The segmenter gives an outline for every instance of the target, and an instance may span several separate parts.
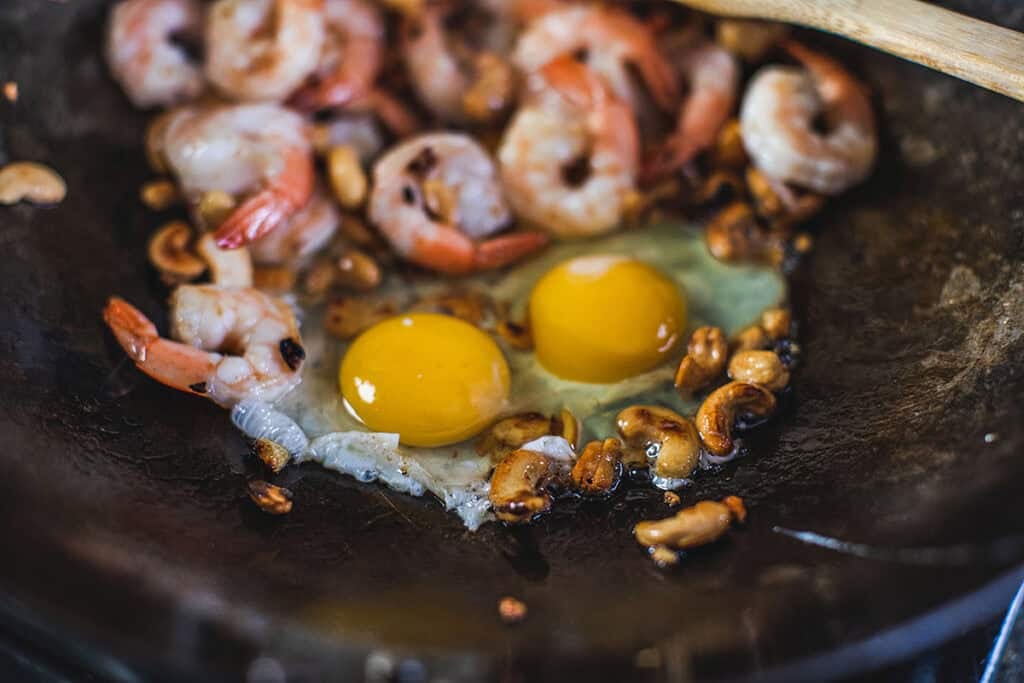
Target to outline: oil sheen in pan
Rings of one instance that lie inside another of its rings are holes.
[[[291,449],[297,462],[315,461],[364,481],[376,481],[414,496],[432,492],[472,530],[490,518],[487,478],[492,464],[474,451],[474,440],[432,449],[398,445],[398,435],[371,433],[345,410],[338,388],[338,367],[348,345],[325,334],[321,308],[302,311],[302,330],[308,356],[302,384],[272,407],[244,402],[233,411],[232,418],[248,435],[275,438]],[[558,244],[523,265],[500,275],[488,274],[460,281],[459,288],[486,292],[496,300],[510,302],[514,313],[523,312],[534,283],[554,265],[580,254],[626,255],[649,263],[677,281],[687,300],[689,329],[708,324],[720,326],[730,335],[755,320],[764,309],[780,304],[786,297],[785,279],[771,266],[725,265],[708,255],[700,229],[676,223],[667,223],[591,241]],[[614,415],[624,406],[640,402],[666,405],[684,414],[694,414],[697,404],[680,398],[672,387],[674,364],[670,362],[641,375],[613,384],[589,384],[558,379],[542,368],[531,353],[502,346],[512,372],[509,414],[527,411],[554,413],[567,406],[581,422],[584,440],[614,434]],[[434,279],[411,284],[393,278],[374,295],[402,303],[451,288],[451,283]]]

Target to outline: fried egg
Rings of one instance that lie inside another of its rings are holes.
[[[756,320],[762,311],[786,301],[785,279],[772,267],[722,264],[707,253],[701,231],[694,226],[666,223],[585,241],[558,244],[519,266],[458,281],[458,288],[483,292],[496,301],[508,302],[514,319],[530,320],[536,349],[519,351],[467,322],[439,314],[401,314],[371,328],[348,344],[324,333],[321,308],[303,311],[302,331],[307,353],[302,384],[272,407],[245,405],[232,416],[248,435],[287,438],[297,461],[312,460],[365,481],[374,480],[417,496],[429,490],[473,530],[490,517],[487,495],[491,461],[475,452],[476,436],[501,416],[530,411],[552,414],[567,407],[581,423],[583,441],[615,435],[614,417],[621,408],[639,402],[665,405],[683,414],[694,414],[698,404],[678,396],[671,381],[689,332],[701,325],[717,325],[731,335]],[[396,303],[399,311],[417,299],[453,289],[453,281],[427,275],[411,280],[392,275],[371,297]]]

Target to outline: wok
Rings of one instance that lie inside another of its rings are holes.
[[[133,111],[108,77],[100,55],[105,2],[9,0],[0,6],[0,77],[20,83],[20,100],[3,104],[0,161],[35,159],[56,167],[69,183],[68,199],[51,209],[19,205],[0,209],[0,539],[0,609],[4,638],[52,657],[63,671],[96,671],[113,680],[218,679],[287,680],[558,680],[583,673],[600,680],[765,676],[783,681],[849,673],[909,655],[997,614],[1024,576],[1024,409],[1024,112],[1017,103],[878,53],[818,36],[871,84],[882,123],[882,158],[871,181],[833,203],[817,221],[817,249],[792,278],[804,357],[787,414],[750,437],[751,454],[684,492],[684,503],[736,493],[748,501],[750,522],[721,543],[689,554],[675,573],[658,571],[630,537],[635,521],[664,513],[659,492],[629,488],[609,502],[564,507],[525,530],[490,524],[473,534],[438,506],[304,465],[283,475],[298,501],[291,515],[268,519],[245,501],[244,483],[252,468],[245,443],[217,406],[158,386],[127,365],[101,324],[100,310],[108,294],[118,292],[161,321],[164,293],[144,261],[144,244],[160,218],[142,208],[135,193],[148,174],[140,145],[145,116]],[[959,2],[951,8],[1021,29],[1024,18],[1012,1]],[[506,593],[525,600],[530,615],[514,628],[499,623],[495,603]]]

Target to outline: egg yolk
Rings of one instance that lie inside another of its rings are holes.
[[[507,362],[496,343],[476,327],[454,317],[436,314],[411,314],[391,318],[374,325],[356,339],[345,356],[340,369],[340,388],[349,410],[371,430],[399,434],[401,442],[409,445],[430,447],[456,443],[477,434],[490,424],[507,403],[510,382]]]
[[[589,255],[568,260],[548,271],[535,285],[529,300],[529,316],[537,359],[547,370],[564,379],[596,383],[610,383],[634,376],[657,366],[675,349],[686,326],[686,308],[678,286],[673,280],[646,263],[625,256]]]

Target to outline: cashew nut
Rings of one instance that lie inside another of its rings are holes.
[[[543,436],[554,434],[560,434],[561,430],[552,418],[534,412],[515,415],[498,421],[476,442],[476,452],[482,456],[489,456],[493,462],[500,462],[510,453],[520,448],[525,444]],[[570,444],[575,444],[570,439]]]
[[[761,326],[769,336],[774,340],[778,340],[789,336],[791,321],[791,314],[789,310],[784,308],[774,308],[763,311],[761,318]]]
[[[746,61],[751,62],[758,62],[786,38],[790,31],[790,27],[786,24],[754,20],[732,19],[722,19],[717,22],[715,34],[716,40],[721,46]]]
[[[718,377],[725,368],[728,351],[728,345],[724,334],[720,328],[707,326],[696,329],[690,339],[686,356],[682,359],[676,373],[674,381],[677,390],[682,394],[688,394],[706,385]]]
[[[690,420],[664,407],[649,405],[640,405],[627,408],[619,413],[616,419],[617,427],[626,447],[623,461],[630,465],[649,459],[655,459],[655,475],[665,479],[680,479],[688,477],[695,469],[699,461],[700,443],[696,429]]]
[[[374,259],[359,249],[349,248],[337,260],[337,272],[332,282],[348,287],[357,291],[370,291],[379,286],[382,280],[382,275],[380,267]]]
[[[772,391],[778,391],[786,387],[789,382],[790,376],[788,371],[777,354],[772,351],[754,350],[736,352],[730,360],[728,368],[728,376],[734,380],[759,384]]]
[[[771,346],[771,339],[763,328],[759,325],[754,324],[744,329],[736,335],[731,344],[735,352],[746,350],[766,349]]]
[[[728,496],[720,502],[710,501],[703,501],[681,510],[672,516],[661,520],[639,522],[634,528],[634,536],[640,545],[657,548],[669,548],[680,550],[706,545],[720,538],[734,521],[743,522],[746,517],[746,512],[742,499],[735,496]]]
[[[622,467],[623,450],[619,439],[610,438],[603,441],[593,441],[587,444],[572,469],[571,476],[575,487],[583,493],[590,495],[598,495],[610,492],[618,482]]]
[[[759,385],[746,382],[733,381],[717,389],[708,396],[697,412],[696,419],[697,430],[704,445],[715,456],[726,456],[733,450],[732,430],[736,419],[741,415],[768,416],[774,411],[776,404],[775,396],[767,389]]]
[[[566,463],[532,451],[516,450],[509,454],[496,466],[490,481],[490,501],[498,519],[512,523],[521,523],[529,521],[532,517],[549,509],[553,500],[547,489],[550,485],[561,482],[566,473]]]
[[[366,200],[368,185],[366,174],[363,169],[356,149],[348,145],[337,145],[328,151],[326,162],[329,181],[335,197],[340,205],[346,210],[355,210],[362,206]]]
[[[206,263],[192,251],[192,230],[188,224],[182,221],[171,221],[154,233],[148,242],[148,257],[150,262],[161,274],[163,280],[169,284],[177,284],[197,279],[206,269]]]
[[[66,195],[66,184],[62,177],[50,167],[35,162],[14,162],[0,169],[0,204],[13,204],[23,200],[37,204],[51,204],[61,202]]]
[[[340,297],[329,302],[326,307],[324,318],[324,326],[328,333],[341,340],[349,340],[378,322],[395,314],[395,308],[390,302],[373,301],[365,298],[347,297]]]
[[[705,239],[709,252],[717,259],[724,262],[750,261],[776,264],[781,262],[784,255],[784,242],[779,236],[769,233],[759,224],[753,210],[743,201],[736,201],[722,209],[710,222],[705,233]]]
[[[209,267],[211,280],[215,285],[227,287],[253,287],[253,269],[252,260],[248,249],[244,247],[236,249],[223,249],[217,245],[213,233],[205,233],[198,241],[196,247],[198,253],[205,261]]]
[[[164,179],[160,179],[147,182],[140,187],[140,199],[145,206],[154,211],[163,211],[171,207],[179,198],[179,194],[176,186],[170,180]]]

